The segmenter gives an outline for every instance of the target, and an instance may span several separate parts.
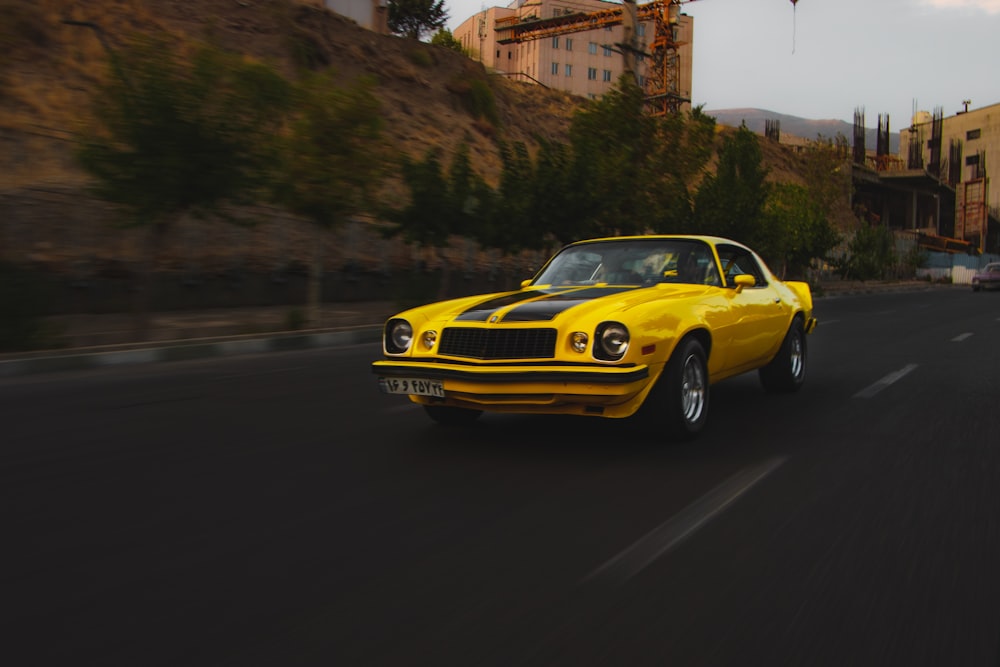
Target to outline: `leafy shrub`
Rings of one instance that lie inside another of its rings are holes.
[[[844,278],[864,281],[869,280],[886,278],[894,268],[897,259],[894,238],[889,228],[879,225],[870,225],[864,224],[856,232],[854,237],[849,243],[847,256],[839,263],[838,270]]]
[[[0,352],[21,351],[51,347],[51,333],[42,318],[47,295],[44,284],[38,277],[19,267],[10,264],[0,263]]]
[[[496,101],[492,89],[487,82],[481,79],[476,79],[471,82],[470,91],[470,97],[471,111],[476,118],[482,118],[495,125],[499,125],[499,116],[496,105]]]
[[[408,53],[409,60],[414,64],[424,68],[430,68],[435,64],[433,56],[426,49],[414,49]]]
[[[303,308],[296,307],[289,310],[286,316],[285,327],[287,331],[295,331],[304,328],[306,321],[306,316]]]

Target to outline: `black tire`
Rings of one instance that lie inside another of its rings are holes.
[[[798,391],[805,382],[807,354],[806,340],[801,317],[795,317],[787,333],[777,354],[770,363],[759,370],[760,382],[766,391],[777,393],[790,393]]]
[[[977,283],[973,283],[972,286],[972,291],[975,292],[979,292],[981,288],[981,286]]]
[[[440,424],[447,425],[465,425],[470,424],[476,420],[483,412],[479,410],[476,410],[437,405],[427,405],[423,406],[426,413],[431,419]]]
[[[709,388],[706,355],[702,345],[695,337],[682,340],[672,355],[658,381],[637,415],[641,431],[647,435],[654,436],[666,434],[671,441],[687,441],[695,438],[703,429],[707,421],[709,402]]]

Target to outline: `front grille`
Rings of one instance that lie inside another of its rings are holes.
[[[440,345],[439,354],[488,360],[499,359],[545,359],[554,357],[557,331],[550,328],[510,329],[454,328],[446,328],[443,332]]]

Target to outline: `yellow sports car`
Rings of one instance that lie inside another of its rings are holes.
[[[801,388],[806,374],[806,336],[816,325],[808,283],[778,280],[755,253],[740,243],[719,237],[658,235],[596,239],[569,244],[554,255],[534,278],[515,291],[455,299],[411,309],[388,319],[383,330],[383,359],[372,363],[382,392],[406,395],[440,423],[471,422],[483,412],[570,414],[612,418],[634,417],[682,440],[696,436],[707,421],[710,384],[756,369],[767,391],[790,392]]]

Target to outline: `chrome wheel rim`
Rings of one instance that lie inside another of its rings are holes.
[[[803,371],[804,365],[803,341],[800,335],[795,335],[790,342],[790,355],[791,373],[794,378],[800,377]]]
[[[690,354],[685,360],[681,381],[681,390],[682,410],[685,420],[690,423],[698,421],[703,413],[705,407],[706,389],[705,374],[702,365],[696,356]]]

